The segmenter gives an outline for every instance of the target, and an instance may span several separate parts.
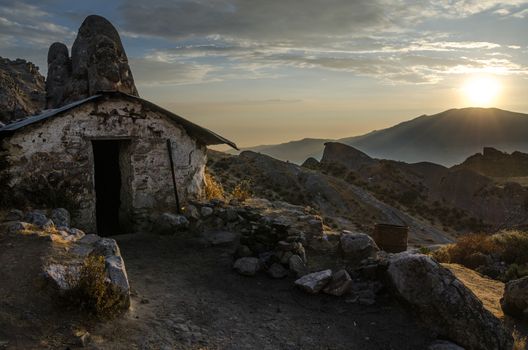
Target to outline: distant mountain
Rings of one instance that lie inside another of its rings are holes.
[[[32,63],[21,59],[13,60],[0,57],[0,123],[6,124],[16,119],[39,113],[45,106],[45,79],[39,72],[37,67]]]
[[[375,158],[398,160],[410,163],[427,161],[449,166],[460,163],[464,160],[467,155],[476,153],[488,146],[498,148],[508,152],[517,151],[528,151],[528,114],[518,113],[492,108],[465,108],[463,109],[453,109],[434,115],[424,115],[389,128],[371,132],[364,135],[340,139],[335,141],[353,146]],[[330,141],[323,139],[305,139],[282,144],[247,148],[268,155],[281,160],[287,160],[300,164],[308,157],[321,158],[325,142]]]

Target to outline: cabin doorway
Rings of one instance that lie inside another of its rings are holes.
[[[92,144],[94,159],[94,172],[96,207],[96,223],[98,235],[107,236],[125,233],[128,227],[128,206],[130,202],[126,200],[130,197],[128,174],[129,176],[129,140],[92,140]]]

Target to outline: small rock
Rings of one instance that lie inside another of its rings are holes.
[[[83,347],[87,347],[91,341],[91,336],[89,332],[80,332],[76,335],[78,346]]]
[[[195,220],[195,221],[200,219],[200,214],[198,210],[194,205],[191,204],[185,207],[185,211],[184,213],[185,217],[191,220]]]
[[[465,350],[465,349],[451,342],[443,340],[437,340],[428,346],[427,350]]]
[[[53,222],[46,217],[46,215],[39,211],[35,210],[27,213],[26,214],[24,218],[24,221],[35,225],[43,229],[49,229],[53,227]]]
[[[225,213],[225,217],[228,222],[232,222],[238,220],[238,212],[233,208],[228,208]]]
[[[247,245],[239,245],[235,253],[235,256],[239,258],[244,257],[249,257],[253,255],[251,250],[250,249]]]
[[[347,271],[343,269],[333,274],[331,279],[327,286],[324,288],[324,292],[331,295],[340,296],[344,294],[349,291],[352,284],[351,278]]]
[[[31,228],[31,224],[24,222],[17,221],[12,223],[8,226],[8,232],[11,234],[17,233],[17,232],[30,229]]]
[[[208,217],[212,215],[214,211],[213,208],[207,206],[203,206],[200,211],[202,216],[204,217]]]
[[[236,260],[233,266],[234,269],[240,274],[246,276],[254,276],[259,271],[260,267],[260,263],[258,258],[250,257],[243,257],[245,258],[240,258]]]
[[[305,275],[307,272],[307,268],[301,257],[297,255],[292,255],[289,259],[288,266],[289,264],[289,269],[294,272],[298,276],[296,277],[301,277]]]
[[[56,226],[69,227],[70,227],[70,220],[71,222],[70,214],[67,209],[61,208],[57,208],[52,210],[50,218],[54,223]]]
[[[292,251],[294,248],[294,244],[289,242],[283,241],[279,241],[277,244],[277,249],[281,250],[282,251],[287,251],[285,252]]]
[[[278,279],[279,279],[286,277],[288,274],[288,272],[281,264],[275,263],[271,265],[271,266],[267,271],[268,275],[273,278]]]
[[[309,293],[315,294],[322,290],[327,284],[330,280],[332,276],[332,271],[330,269],[308,274],[300,278],[294,282],[300,288]]]
[[[234,233],[235,232],[223,231],[210,231],[203,234],[205,239],[212,245],[214,246],[221,245],[227,245],[235,242],[238,238],[238,234]]]
[[[281,264],[288,265],[289,263],[290,258],[294,255],[291,251],[287,251],[286,253],[285,251],[280,259]]]
[[[8,212],[5,218],[5,221],[22,221],[24,217],[24,213],[20,210],[16,209],[13,209]]]

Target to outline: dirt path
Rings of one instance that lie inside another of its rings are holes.
[[[0,242],[0,349],[76,349],[80,345],[73,335],[77,329],[87,329],[91,335],[91,343],[87,348],[98,349],[366,349],[424,349],[432,340],[429,334],[414,321],[414,317],[388,296],[382,297],[374,306],[362,306],[345,302],[345,298],[337,298],[326,295],[309,296],[293,288],[293,279],[273,280],[264,275],[253,278],[239,276],[231,270],[230,248],[206,247],[195,241],[178,238],[141,235],[117,237],[125,260],[133,293],[131,310],[121,318],[113,321],[97,322],[57,307],[50,296],[36,285],[40,271],[40,259],[50,242],[25,237],[5,238]]]
[[[265,276],[251,278],[239,276],[231,270],[232,262],[228,248],[206,248],[197,244],[183,244],[181,239],[174,237],[131,236],[118,238],[127,266],[131,285],[135,294],[132,311],[127,319],[108,324],[94,331],[110,349],[165,349],[194,347],[204,349],[423,349],[430,341],[426,331],[415,324],[412,317],[393,301],[385,299],[370,307],[346,303],[344,299],[323,295],[313,296],[307,295],[293,288],[292,279],[272,280]]]

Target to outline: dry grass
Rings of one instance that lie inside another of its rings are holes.
[[[247,199],[251,197],[251,182],[248,180],[242,180],[237,184],[233,190],[232,195],[233,198],[241,202],[243,202]]]
[[[89,256],[85,261],[77,277],[70,276],[71,281],[68,284],[75,286],[65,294],[65,298],[71,303],[78,306],[81,309],[89,312],[100,318],[109,318],[118,314],[123,308],[121,304],[122,301],[119,295],[107,281],[105,267],[105,259],[101,256]]]
[[[225,193],[222,185],[218,182],[216,180],[209,172],[205,172],[205,195],[207,200],[218,199],[224,200],[225,198]]]
[[[528,275],[528,232],[516,231],[511,230],[509,231],[502,231],[492,235],[480,234],[471,234],[459,237],[455,244],[447,245],[432,253],[433,257],[437,260],[444,263],[455,263],[463,265],[470,268],[475,268],[482,265],[485,261],[483,259],[491,259],[505,263],[507,266],[507,271],[499,276],[500,279],[506,281],[522,277]]]

